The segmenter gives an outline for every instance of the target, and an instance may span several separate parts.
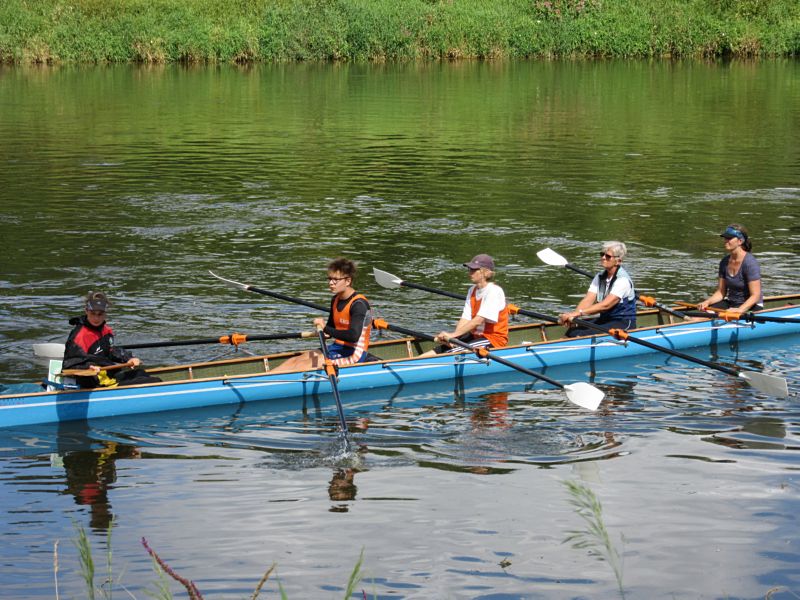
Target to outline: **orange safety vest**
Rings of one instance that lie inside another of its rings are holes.
[[[509,312],[507,304],[500,312],[496,324],[485,320],[483,332],[475,337],[486,337],[494,348],[505,347],[508,343]],[[483,301],[476,298],[477,287],[475,287],[470,295],[470,305],[472,318],[476,317]]]
[[[350,310],[352,305],[355,300],[361,299],[368,303],[368,301],[363,294],[354,294],[349,300],[342,310],[337,310],[338,298],[334,298],[332,304],[332,315],[335,329],[340,330],[348,330],[350,327],[351,319]],[[357,342],[353,343],[337,339],[336,342],[342,345],[355,347],[353,358],[356,363],[363,353],[367,352],[369,346],[372,324],[368,311],[365,321],[364,326]]]

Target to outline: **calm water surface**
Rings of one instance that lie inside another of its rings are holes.
[[[115,302],[110,320],[122,342],[201,338],[237,331],[255,334],[306,329],[313,315],[307,309],[231,290],[208,276],[207,270],[313,301],[326,303],[325,263],[339,254],[356,259],[365,272],[359,283],[384,319],[433,333],[456,320],[458,303],[410,290],[383,290],[366,275],[373,265],[417,282],[456,291],[467,289],[462,262],[479,252],[492,253],[500,267],[498,281],[516,304],[553,313],[577,302],[588,282],[570,272],[540,265],[534,253],[549,245],[583,268],[596,269],[600,242],[620,238],[630,246],[628,265],[640,289],[666,301],[699,299],[710,293],[722,246],[718,233],[732,220],[749,226],[767,294],[796,292],[800,260],[800,63],[468,63],[447,65],[0,69],[0,383],[41,379],[44,366],[32,358],[32,342],[62,341],[87,289],[105,289]],[[58,539],[60,596],[85,597],[73,541],[77,524],[89,532],[99,572],[105,573],[107,526],[113,521],[113,566],[122,584],[140,599],[158,581],[140,538],[210,598],[248,598],[269,565],[278,564],[260,597],[277,597],[278,579],[290,598],[340,598],[363,548],[365,579],[358,589],[378,598],[606,598],[620,595],[611,565],[564,541],[585,527],[563,482],[581,482],[599,497],[611,542],[623,560],[622,580],[627,598],[795,598],[800,594],[799,439],[800,339],[794,336],[741,346],[698,350],[695,355],[787,377],[792,395],[783,401],[765,396],[720,373],[663,356],[554,370],[547,375],[566,381],[591,381],[608,395],[600,411],[591,414],[564,402],[559,392],[518,376],[384,390],[345,397],[348,422],[359,452],[345,456],[336,435],[337,419],[330,397],[0,431],[0,598],[54,598],[53,549]],[[226,353],[223,348],[189,347],[141,352],[148,365],[211,359]],[[299,347],[300,341],[277,346],[251,344],[253,352]]]

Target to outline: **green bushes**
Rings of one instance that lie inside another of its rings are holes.
[[[434,59],[580,56],[671,57],[736,55],[741,56],[800,56],[800,4],[794,0],[189,0],[4,0],[0,5],[0,62],[15,63],[190,62],[313,61],[343,60],[366,61]]]

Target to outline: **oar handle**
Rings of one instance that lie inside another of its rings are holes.
[[[98,371],[87,368],[85,369],[65,369],[60,372],[59,375],[64,376],[92,376],[97,375]],[[100,371],[108,371],[117,370],[126,367],[132,366],[127,362],[125,363],[121,363],[109,365],[97,365],[100,367]]]

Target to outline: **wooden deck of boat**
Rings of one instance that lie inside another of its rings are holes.
[[[166,381],[174,381],[243,375],[253,375],[267,373],[290,357],[296,355],[297,351],[259,356],[251,356],[221,361],[148,369],[148,371]],[[434,343],[410,338],[382,340],[375,334],[369,349],[370,353],[382,360],[413,358],[432,348]],[[509,345],[533,344],[551,341],[563,338],[564,328],[558,324],[540,323],[524,323],[511,326],[509,332]],[[681,323],[681,319],[655,309],[645,309],[637,313],[637,324],[639,329]],[[773,308],[800,303],[800,294],[765,298],[765,309]]]

